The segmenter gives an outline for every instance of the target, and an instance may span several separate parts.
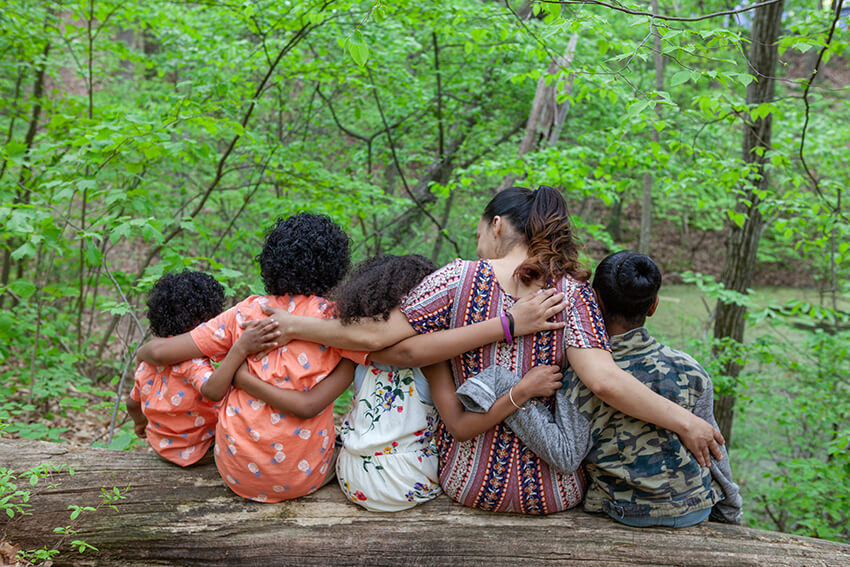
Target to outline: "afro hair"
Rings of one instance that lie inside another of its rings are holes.
[[[160,337],[165,337],[181,334],[210,319],[222,312],[225,300],[223,286],[207,273],[188,271],[169,273],[160,278],[154,285],[147,298],[148,317],[153,335]]]
[[[300,213],[286,219],[280,218],[266,236],[262,251],[257,257],[266,292],[271,295],[325,295],[337,285],[350,267],[349,239],[345,232],[327,216],[307,213]]]
[[[334,295],[336,303],[336,313],[344,325],[356,322],[361,318],[388,319],[391,311],[398,306],[404,296],[427,276],[436,270],[435,264],[430,260],[420,255],[411,254],[402,256],[390,255],[380,256],[365,260],[358,265],[344,284],[337,289]]]

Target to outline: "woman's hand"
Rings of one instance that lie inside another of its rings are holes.
[[[707,422],[693,414],[689,414],[692,418],[685,425],[683,431],[679,432],[679,437],[688,449],[694,455],[701,466],[706,467],[711,466],[711,454],[718,460],[722,460],[723,456],[719,446],[725,444],[725,440],[720,432]]]
[[[513,388],[513,399],[520,405],[531,398],[551,396],[562,387],[562,374],[559,366],[549,365],[541,365],[534,367],[526,373],[523,377]]]
[[[548,288],[521,298],[509,311],[514,319],[514,336],[521,336],[535,333],[540,331],[562,329],[565,323],[548,320],[565,309],[564,294],[552,288]]]
[[[275,307],[270,307],[265,304],[260,304],[264,313],[269,316],[269,319],[276,321],[278,325],[279,336],[277,342],[279,346],[285,345],[295,338],[287,333],[297,316],[290,314],[286,309]],[[246,320],[243,326],[251,322]]]
[[[277,339],[281,334],[278,329],[279,323],[274,319],[270,317],[264,319],[247,321],[242,324],[244,331],[234,344],[233,348],[239,349],[244,356],[242,358],[258,352],[267,352],[282,345]]]

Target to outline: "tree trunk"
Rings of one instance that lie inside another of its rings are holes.
[[[546,73],[539,78],[533,102],[528,118],[524,135],[517,154],[521,156],[536,150],[541,140],[547,140],[549,145],[554,145],[559,138],[569,109],[569,101],[558,102],[558,94],[570,94],[572,87],[572,76],[567,80],[547,83],[547,79],[570,66],[576,50],[578,36],[575,32],[571,37],[563,55],[550,62]],[[518,178],[509,174],[499,186],[497,191],[503,190],[513,185]]]
[[[644,173],[642,196],[640,233],[638,251],[643,254],[650,254],[651,229],[653,202],[652,196],[653,178],[651,172]],[[654,59],[656,92],[660,93],[664,88],[664,60],[662,52],[662,42],[660,33],[653,20],[651,28],[654,38]],[[653,127],[651,131],[651,140],[657,144],[660,138],[658,129]],[[656,102],[655,109],[656,116],[659,122],[662,118],[662,108],[660,102]],[[651,0],[651,6],[653,14],[659,14],[658,0]],[[661,100],[657,96],[655,100]]]
[[[850,564],[850,545],[711,522],[693,528],[640,530],[626,527],[602,515],[592,515],[576,510],[545,517],[487,513],[461,506],[444,497],[399,513],[371,513],[346,500],[335,482],[311,495],[283,503],[265,504],[245,500],[230,492],[220,479],[211,458],[183,470],[146,451],[114,451],[23,440],[0,440],[0,467],[12,467],[17,471],[48,462],[72,466],[76,474],[53,473],[34,487],[19,481],[18,488],[32,490],[31,515],[3,521],[2,533],[6,541],[23,549],[53,548],[61,538],[52,528],[69,525],[77,533],[71,537],[99,548],[80,555],[64,542],[53,564],[138,565],[336,565],[341,564],[550,565],[554,563],[609,566],[642,565],[701,565],[715,567],[750,565],[792,566],[813,565],[844,566]],[[116,502],[116,511],[103,504],[102,487],[111,492],[115,486],[125,497]],[[98,507],[70,521],[69,505]]]
[[[736,213],[745,215],[742,226],[734,222],[727,222],[728,234],[726,244],[727,250],[720,279],[727,289],[745,293],[750,284],[755,265],[759,242],[764,226],[764,220],[759,208],[760,200],[758,195],[769,187],[765,155],[771,144],[772,114],[755,120],[746,119],[744,126],[742,153],[743,162],[754,169],[742,190],[744,194],[736,206]],[[774,79],[778,60],[777,40],[780,32],[783,1],[758,8],[754,11],[752,40],[749,52],[750,72],[757,79],[748,85],[746,101],[750,108],[774,99]],[[729,338],[740,343],[744,339],[746,307],[719,301],[714,328],[714,338],[719,339]],[[736,396],[734,389],[718,396],[715,401],[715,415],[722,433],[728,442],[731,438],[731,434]],[[741,366],[732,361],[725,364],[725,373],[733,383],[741,371]]]

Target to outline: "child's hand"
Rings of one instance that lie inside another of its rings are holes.
[[[548,288],[521,298],[509,311],[514,318],[514,336],[521,336],[534,333],[539,331],[560,329],[564,327],[564,322],[547,321],[565,309],[564,294],[560,292],[556,293],[555,288]]]
[[[558,366],[550,365],[543,365],[534,367],[526,373],[520,381],[513,388],[513,396],[516,402],[520,405],[529,399],[539,397],[546,397],[552,395],[561,388],[562,382],[562,374]]]
[[[135,433],[138,437],[142,439],[146,438],[146,434],[147,420],[143,422],[136,422],[134,425],[134,429]]]
[[[250,355],[262,351],[269,351],[282,345],[276,340],[280,333],[278,329],[278,322],[271,318],[247,321],[242,325],[245,330],[236,342],[234,343],[233,348],[238,348],[246,359]]]

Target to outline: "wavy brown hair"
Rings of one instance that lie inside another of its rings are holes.
[[[488,223],[496,216],[506,218],[517,231],[524,236],[529,249],[529,257],[515,270],[515,274],[525,285],[536,281],[548,282],[553,279],[558,279],[568,274],[579,281],[587,281],[591,274],[578,260],[579,249],[573,238],[567,204],[560,192],[551,187],[542,186],[535,191],[522,187],[511,187],[500,192],[487,205],[482,216]]]

